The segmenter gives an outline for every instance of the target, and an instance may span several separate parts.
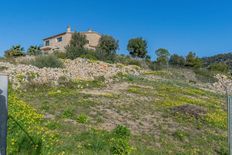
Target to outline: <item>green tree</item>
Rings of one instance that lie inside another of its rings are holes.
[[[225,73],[229,71],[229,66],[226,64],[221,62],[219,63],[215,63],[210,65],[209,68],[210,70],[220,72]]]
[[[107,61],[114,61],[114,60],[116,53],[116,52],[119,47],[118,40],[117,40],[111,36],[107,35],[102,35],[100,39],[96,51],[97,58],[100,60]]]
[[[26,55],[23,53],[24,49],[19,45],[15,45],[17,46],[12,46],[9,50],[5,51],[5,57],[9,58],[10,57],[17,57]]]
[[[71,59],[75,59],[86,53],[86,50],[84,46],[88,43],[88,39],[87,41],[86,36],[80,33],[74,32],[71,39],[70,43],[67,47],[66,45],[66,50],[67,58]]]
[[[42,53],[42,52],[39,46],[30,46],[27,51],[27,54],[30,55],[34,55],[35,56],[43,54]]]
[[[164,48],[160,48],[155,51],[155,52],[157,56],[157,58],[156,63],[162,67],[163,66],[169,67],[168,66],[169,58],[170,54],[168,50]]]
[[[176,55],[178,54],[175,54],[171,55],[171,56],[169,60],[169,62],[171,65],[178,66],[184,66],[185,64],[185,58],[182,56]]]
[[[147,54],[147,41],[140,37],[141,38],[134,38],[129,40],[128,42],[127,49],[129,52],[129,53],[132,57],[145,58]]]
[[[193,52],[189,52],[187,56],[186,57],[186,61],[185,65],[188,67],[192,67],[199,68],[202,66],[202,60],[196,56],[197,55]]]

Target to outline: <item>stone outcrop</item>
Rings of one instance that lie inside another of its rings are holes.
[[[226,89],[228,92],[228,93],[232,95],[232,79],[225,75],[219,74],[218,73],[215,77],[219,80],[218,81],[214,83],[213,84],[212,86],[217,92],[226,93]]]
[[[120,64],[109,64],[104,62],[98,61],[92,61],[85,59],[80,58],[73,60],[63,60],[65,67],[63,68],[38,68],[34,66],[30,65],[18,64],[12,64],[8,62],[0,62],[0,66],[1,72],[5,73],[9,75],[9,79],[15,89],[22,87],[28,84],[43,84],[58,85],[60,79],[71,80],[93,80],[97,77],[104,76],[106,82],[112,79],[111,77],[115,76],[116,74],[121,72],[127,74],[139,75],[140,71],[139,67],[135,66],[127,66]]]

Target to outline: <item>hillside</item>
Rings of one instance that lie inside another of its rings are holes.
[[[108,154],[122,154],[147,155],[160,154],[165,155],[169,154],[188,155],[202,154],[207,155],[219,155],[228,154],[227,143],[227,120],[225,98],[223,88],[218,81],[221,76],[213,77],[211,82],[203,79],[204,77],[191,69],[183,68],[171,68],[157,71],[145,70],[136,66],[128,66],[121,64],[110,64],[99,61],[92,61],[85,59],[77,59],[75,60],[64,60],[65,67],[61,69],[42,68],[42,69],[24,64],[16,64],[0,62],[1,71],[9,74],[12,88],[10,94],[25,107],[33,110],[33,115],[37,121],[36,113],[38,113],[40,122],[35,122],[48,135],[42,139],[48,139],[49,144],[44,144],[44,141],[39,141],[40,147],[34,149],[42,154],[47,154],[49,149],[49,154],[97,154],[101,155]],[[11,154],[18,152],[25,154],[26,147],[20,147],[20,143],[9,144]],[[20,120],[20,115],[25,109],[21,111],[14,110],[11,114]],[[9,104],[11,109],[15,108],[13,98]],[[23,114],[22,125],[28,121]],[[33,129],[29,134],[35,134],[37,128]],[[9,136],[9,141],[16,138],[13,136]],[[42,133],[38,133],[37,140]],[[229,83],[231,83],[230,79],[227,79]]]
[[[219,54],[214,56],[202,58],[205,65],[208,66],[211,64],[218,63],[222,63],[220,62],[227,64],[230,68],[231,70],[232,68],[232,53],[230,52],[231,53]]]

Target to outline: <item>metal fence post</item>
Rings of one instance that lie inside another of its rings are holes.
[[[227,104],[227,114],[228,130],[228,141],[229,151],[229,155],[232,155],[232,103],[231,105],[232,101],[232,97],[229,95],[229,91],[227,87],[226,88]]]
[[[6,75],[1,75],[0,73],[0,155],[6,155],[7,141],[7,127],[8,111],[8,107],[7,103],[8,99],[8,76]]]

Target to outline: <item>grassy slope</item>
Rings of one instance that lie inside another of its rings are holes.
[[[54,154],[63,151],[67,154],[110,154],[110,149],[107,141],[110,135],[110,131],[118,124],[122,124],[131,129],[133,135],[130,142],[134,148],[131,154],[187,154],[202,154],[207,155],[227,153],[226,124],[226,115],[224,101],[224,96],[196,88],[181,80],[173,80],[173,76],[169,76],[169,74],[164,72],[152,72],[140,77],[125,75],[119,75],[115,77],[115,81],[106,87],[101,81],[78,81],[64,87],[56,88],[50,88],[42,87],[30,90],[25,93],[18,93],[18,97],[21,97],[25,101],[32,104],[37,110],[48,116],[51,122],[43,124],[50,129],[58,132],[61,143],[54,146]],[[172,109],[177,106],[185,104],[195,105],[202,108],[208,112],[196,118],[187,114],[181,113],[174,113]]]

